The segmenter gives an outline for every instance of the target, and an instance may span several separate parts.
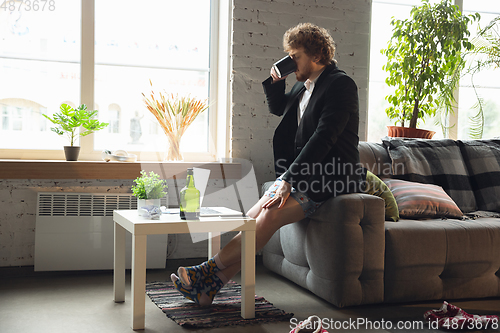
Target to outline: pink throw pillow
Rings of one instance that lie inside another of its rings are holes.
[[[444,190],[440,186],[429,184],[425,184],[395,179],[382,179],[386,184],[393,194],[397,203],[400,217],[415,219],[422,218],[435,218],[439,217],[454,218],[461,218],[463,214],[456,204]]]

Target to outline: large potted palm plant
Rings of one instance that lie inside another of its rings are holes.
[[[387,63],[384,68],[389,74],[386,80],[387,85],[396,88],[393,94],[386,96],[386,100],[390,103],[390,107],[386,109],[387,116],[401,126],[389,126],[389,136],[420,137],[431,138],[434,132],[417,129],[418,121],[435,115],[438,108],[445,108],[450,110],[454,100],[453,93],[458,82],[455,76],[465,65],[462,52],[474,48],[468,38],[470,34],[468,28],[470,22],[479,18],[479,14],[467,15],[462,15],[457,6],[452,5],[449,0],[444,0],[432,6],[428,0],[422,0],[422,5],[412,8],[410,18],[405,20],[393,19],[391,23],[393,27],[393,34],[386,49],[382,50],[383,54],[387,56]]]

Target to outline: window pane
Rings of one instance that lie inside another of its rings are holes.
[[[80,17],[80,1],[57,1],[50,11],[48,3],[42,11],[43,2],[39,7],[22,7],[18,11],[21,1],[11,2],[16,4],[16,11],[0,10],[0,110],[1,114],[0,135],[0,148],[15,149],[60,149],[69,142],[50,131],[50,124],[41,114],[51,114],[59,110],[59,106],[64,99],[79,100],[79,68],[80,22],[76,18]]]
[[[99,150],[125,149],[129,151],[153,151],[164,152],[167,148],[166,137],[154,117],[144,105],[142,93],[148,96],[151,91],[150,79],[156,93],[187,95],[208,100],[209,81],[210,0],[160,1],[151,0],[138,2],[126,7],[121,1],[101,0],[96,3],[95,102],[99,110],[99,120],[111,123],[109,128],[94,134],[94,149]],[[208,151],[208,110],[197,118],[184,135],[181,144],[181,151]],[[117,6],[120,6],[120,15],[116,15]]]
[[[392,17],[401,18],[408,17],[413,4],[397,5],[385,2],[376,2],[374,1],[372,5],[371,37],[370,64],[369,107],[368,116],[368,132],[367,141],[371,141],[378,142],[383,137],[387,135],[387,125],[393,125],[393,123],[386,114],[385,110],[389,105],[385,97],[394,91],[393,87],[389,87],[385,82],[387,75],[382,66],[386,64],[387,59],[380,51],[385,48],[392,34],[392,27],[390,24]]]
[[[152,114],[146,109],[142,94],[149,95],[152,89],[149,80],[151,80],[156,96],[160,91],[167,95],[171,93],[187,94],[205,99],[208,97],[208,72],[204,72],[134,67],[96,65],[95,101],[99,111],[99,120],[110,123],[107,129],[94,133],[94,145],[96,150],[107,150],[124,149],[131,151],[152,151],[165,152],[167,148],[167,139],[161,128]],[[191,151],[208,151],[208,112],[204,111],[190,126],[181,141],[181,150],[186,152]]]
[[[59,110],[60,104],[65,100],[79,101],[80,19],[74,19],[80,17],[80,1],[57,1],[51,11],[47,4],[43,11],[41,2],[38,11],[25,9],[17,10],[21,2],[16,1],[16,11],[0,10],[0,111],[1,115],[0,134],[0,148],[21,149],[60,149],[68,141],[50,131],[50,123],[40,115],[46,113],[51,114]]]
[[[487,15],[494,14],[493,16],[498,16],[500,13],[500,5],[498,0],[464,0],[463,7],[465,14],[468,14],[478,12],[480,13],[483,20],[483,16]],[[488,23],[491,20],[487,20]]]
[[[385,99],[386,96],[393,93],[395,87],[389,87],[385,82],[388,73],[381,68],[387,63],[387,57],[379,51],[386,48],[393,33],[390,23],[394,17],[401,20],[410,18],[410,12],[413,6],[422,4],[420,0],[374,0],[372,4],[371,27],[370,73],[369,94],[368,123],[368,130],[367,141],[380,142],[381,138],[387,135],[387,125],[395,125],[393,121],[388,118],[384,110],[390,105]],[[443,136],[439,127],[435,125],[435,119],[426,119],[426,123],[420,123],[416,126],[422,128],[436,131],[434,138],[442,138]],[[431,5],[440,1],[437,0],[430,0]]]
[[[474,107],[478,103],[478,98],[472,85],[476,87],[477,93],[484,102],[484,121],[483,138],[490,138],[499,136],[500,120],[500,102],[498,98],[500,91],[500,85],[498,81],[498,76],[500,73],[500,69],[495,69],[489,68],[474,75],[473,82],[470,75],[465,76],[460,82],[459,101],[458,139],[470,139],[470,134],[471,122],[470,118],[477,114],[478,109]],[[483,28],[496,17],[500,14],[500,3],[496,0],[464,0],[464,13],[469,14],[478,11],[481,15],[481,19],[479,23],[479,27]],[[471,36],[475,35],[478,29],[478,25],[476,22],[471,29]]]

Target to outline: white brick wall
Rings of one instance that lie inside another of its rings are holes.
[[[287,29],[301,22],[311,22],[329,30],[337,45],[337,58],[339,67],[354,79],[359,88],[360,108],[360,138],[364,140],[366,133],[366,116],[368,92],[369,39],[371,6],[371,0],[270,0],[234,0],[233,23],[233,36],[232,129],[231,150],[233,157],[243,158],[251,160],[256,170],[258,184],[274,179],[274,169],[272,160],[272,138],[275,128],[279,122],[279,118],[269,114],[261,84],[269,75],[270,65],[285,55],[282,46],[282,36]],[[292,74],[287,83],[291,87],[295,81]]]

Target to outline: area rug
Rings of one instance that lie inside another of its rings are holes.
[[[179,325],[188,328],[213,328],[234,325],[238,325],[255,324],[289,320],[293,317],[293,313],[288,313],[275,307],[263,297],[255,296],[255,319],[243,319],[241,316],[241,286],[232,280],[227,285],[223,287],[216,296],[212,305],[207,307],[200,306],[191,301],[184,298],[175,288],[171,282],[154,282],[146,284],[146,293],[155,304],[171,319]]]

